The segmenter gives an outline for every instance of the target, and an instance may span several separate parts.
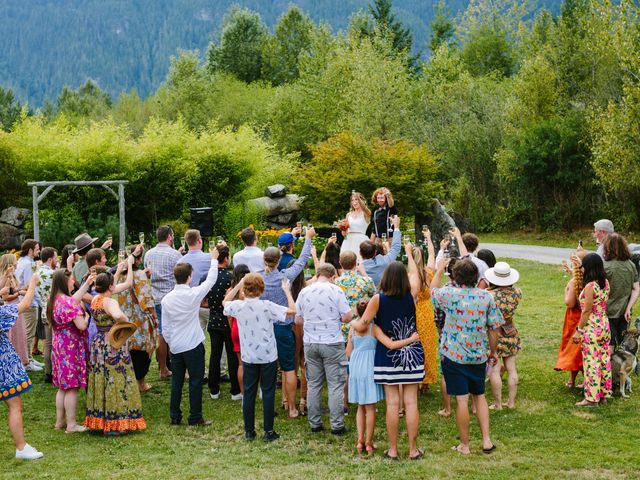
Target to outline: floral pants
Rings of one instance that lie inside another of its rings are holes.
[[[609,350],[610,339],[609,335],[597,335],[597,332],[602,329],[588,329],[584,332],[582,345],[583,361],[584,389],[584,396],[587,401],[596,402],[612,396],[612,379],[611,364]]]

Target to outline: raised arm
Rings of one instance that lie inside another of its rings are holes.
[[[218,261],[219,251],[215,246],[210,250],[211,258],[212,256],[211,263],[206,279],[198,286],[192,288],[192,292],[195,292],[197,301],[200,304],[207,295],[211,289],[215,284],[217,280],[218,274]]]
[[[129,255],[126,261],[126,265],[128,265],[127,274],[125,281],[114,286],[114,294],[116,294],[125,291],[133,285],[134,272],[133,271],[133,264],[135,260],[134,255]],[[121,269],[121,265],[125,262],[120,262],[122,263],[118,265],[118,269]],[[118,276],[116,275],[114,279]]]
[[[382,257],[388,263],[395,261],[399,254],[401,250],[401,238],[402,236],[399,227],[400,223],[400,219],[397,215],[393,219],[393,224],[395,229],[393,233],[393,238],[391,246],[388,253]]]
[[[457,243],[461,258],[465,256],[469,253],[462,239],[462,237],[460,231],[457,227],[455,227],[450,230],[450,234],[454,237]]]
[[[383,332],[381,328],[374,324],[373,329],[373,334],[377,340],[387,347],[387,348],[392,350],[401,348],[408,345],[419,341],[419,336],[417,332],[416,332],[410,337],[406,339],[393,341]]]
[[[435,270],[436,261],[435,258],[435,248],[432,241],[431,234],[430,230],[427,230],[424,236],[426,240],[427,244],[427,253],[428,257],[426,265],[427,269]]]
[[[289,281],[292,281],[303,271],[306,264],[311,255],[312,240],[315,235],[315,230],[312,228],[308,228],[306,233],[306,237],[302,251],[300,256],[292,266],[282,271],[284,275]]]
[[[244,284],[244,278],[243,278],[232,288],[231,288],[227,291],[222,303],[223,303],[223,306],[232,301],[238,294],[238,293],[243,286]]]
[[[35,273],[31,278],[26,292],[23,298],[18,305],[18,312],[23,313],[29,309],[33,300],[35,294],[35,290],[40,280],[38,276]]]
[[[89,273],[85,281],[77,291],[72,295],[73,299],[80,303],[83,301],[83,297],[88,293],[89,288],[94,282],[96,277],[96,273]]]

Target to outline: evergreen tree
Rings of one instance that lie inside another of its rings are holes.
[[[236,7],[231,8],[224,20],[219,45],[211,43],[208,54],[208,70],[213,73],[220,71],[229,73],[248,83],[260,79],[263,60],[262,54],[265,44],[268,39],[268,31],[259,14],[244,8]]]
[[[22,107],[19,101],[16,99],[12,90],[0,87],[0,128],[6,131],[9,131],[13,125],[19,118]]]
[[[57,109],[58,113],[63,113],[72,119],[100,119],[106,116],[112,105],[112,100],[109,94],[100,89],[93,81],[89,80],[76,91],[67,87],[63,88],[61,93],[57,100]]]
[[[450,44],[453,42],[455,34],[455,27],[453,22],[446,7],[444,0],[440,0],[440,1],[435,10],[435,15],[430,25],[431,27],[431,32],[429,45],[432,52],[436,50],[441,44]]]

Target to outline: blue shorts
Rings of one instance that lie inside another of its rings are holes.
[[[295,357],[296,347],[295,338],[291,324],[274,324],[274,330],[277,346],[278,360],[281,370],[285,372],[295,371]]]
[[[441,367],[448,394],[454,396],[462,396],[470,394],[475,395],[483,395],[485,391],[486,362],[479,364],[459,364],[442,355]]]
[[[162,309],[160,304],[156,305],[155,304],[155,309],[157,317],[158,323],[158,332],[161,337],[162,335],[162,328],[161,315]]]

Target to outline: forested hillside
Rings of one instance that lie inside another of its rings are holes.
[[[90,78],[113,96],[135,88],[142,97],[153,92],[166,77],[170,58],[179,49],[199,49],[203,55],[211,39],[217,37],[223,16],[231,5],[236,4],[258,12],[270,30],[290,4],[296,4],[316,22],[327,22],[334,31],[344,29],[353,13],[368,6],[367,0],[4,0],[0,4],[0,86],[11,88],[21,101],[37,107],[46,99],[55,100],[64,86],[76,89]],[[414,52],[428,53],[427,39],[437,0],[400,0],[393,5],[398,17],[414,34]],[[452,15],[456,15],[466,7],[468,0],[446,0],[446,5]],[[539,0],[537,4],[558,11],[560,2],[553,0]]]

